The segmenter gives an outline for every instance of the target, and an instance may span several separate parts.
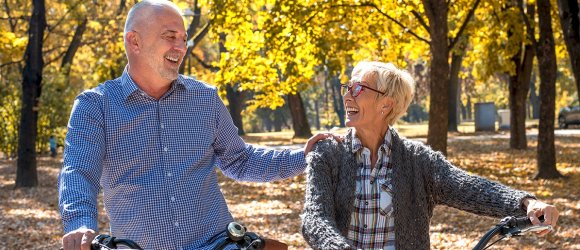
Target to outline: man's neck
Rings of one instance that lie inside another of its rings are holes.
[[[135,70],[128,66],[128,72],[130,76],[138,87],[150,96],[156,99],[160,99],[170,88],[173,81],[159,77],[151,76],[139,73]]]

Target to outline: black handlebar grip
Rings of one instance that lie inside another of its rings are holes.
[[[99,250],[103,248],[101,247],[104,247],[108,249],[117,249],[118,245],[123,245],[132,249],[142,249],[137,243],[131,240],[125,239],[121,239],[104,234],[101,234],[96,236],[93,240],[91,244],[91,250]]]
[[[525,229],[532,226],[532,223],[528,217],[521,217],[519,218],[515,218],[514,222],[516,227],[520,229]],[[544,220],[544,216],[543,215],[539,217],[538,217],[541,223],[542,222],[543,224]]]
[[[132,249],[143,249],[135,242],[131,240],[125,239],[120,239],[116,238],[114,239],[115,247],[117,246],[115,245],[123,245]]]
[[[532,226],[532,223],[528,217],[522,217],[518,218],[515,218],[514,221],[514,226],[520,229],[524,229],[529,227]]]

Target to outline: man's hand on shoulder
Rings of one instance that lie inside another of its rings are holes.
[[[328,132],[324,132],[326,133],[318,133],[309,138],[305,146],[304,151],[305,157],[310,152],[311,152],[316,142],[329,138],[333,138],[338,141],[342,142],[343,138],[342,136],[334,133]]]
[[[96,235],[95,231],[88,228],[82,227],[64,235],[62,239],[62,245],[64,250],[90,250],[90,246],[92,241]]]

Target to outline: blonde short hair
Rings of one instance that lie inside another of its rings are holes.
[[[374,62],[359,62],[352,71],[353,75],[359,73],[361,77],[365,77],[376,82],[377,89],[386,94],[384,96],[394,99],[394,105],[391,112],[386,118],[389,125],[393,125],[407,110],[412,100],[414,94],[415,82],[413,78],[406,70],[400,69],[391,63],[387,63],[372,61]]]

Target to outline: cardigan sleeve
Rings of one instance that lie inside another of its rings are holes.
[[[331,139],[328,139],[317,143],[314,149],[307,157],[307,179],[304,209],[301,216],[302,222],[302,233],[307,243],[314,249],[350,249],[346,239],[340,232],[337,226],[335,214],[335,205],[334,201],[337,178],[336,171],[340,162],[336,160],[338,144],[337,142]]]
[[[531,198],[535,199],[535,196],[525,192],[511,188],[496,182],[491,181],[475,175],[470,174],[448,162],[442,154],[434,152],[429,149],[428,152],[431,167],[430,174],[434,195],[436,202],[477,214],[495,217],[499,217],[525,215],[525,211],[522,207],[522,200],[525,198]]]

